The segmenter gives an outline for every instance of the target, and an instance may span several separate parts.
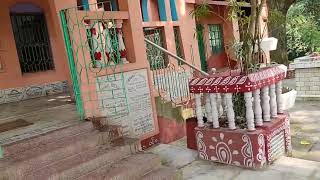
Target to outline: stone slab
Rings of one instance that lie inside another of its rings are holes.
[[[178,168],[182,167],[192,162],[198,158],[198,154],[197,151],[188,149],[185,147],[169,144],[161,144],[157,146],[148,150],[148,152],[151,152],[160,156],[163,162],[163,164],[170,166],[172,166]]]

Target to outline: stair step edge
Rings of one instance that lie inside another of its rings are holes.
[[[22,174],[29,171],[33,171],[41,167],[51,163],[73,155],[90,149],[102,144],[99,140],[99,136],[100,136],[98,131],[94,131],[92,132],[83,134],[76,136],[69,137],[63,140],[48,144],[38,148],[34,148],[21,154],[17,154],[17,156],[11,158],[6,156],[5,159],[0,161],[0,171],[7,171],[15,173],[18,171]]]
[[[41,180],[46,179],[66,179],[75,178],[87,173],[110,162],[114,162],[118,160],[128,156],[139,151],[139,142],[137,139],[123,138],[127,141],[122,144],[117,144],[112,147],[108,146],[101,146],[95,149],[80,153],[49,165],[28,174],[27,179]]]
[[[78,180],[97,179],[118,180],[127,179],[134,180],[138,180],[146,174],[153,171],[161,166],[161,160],[159,156],[154,154],[148,153],[139,153],[130,156],[119,161],[118,162],[101,167],[85,175],[78,178],[76,179]]]
[[[40,144],[44,144],[52,142],[57,140],[62,139],[65,137],[83,133],[87,132],[93,129],[92,126],[91,122],[82,122],[75,125],[72,125],[61,129],[55,130],[49,132],[25,139],[13,143],[7,144],[2,146],[4,151],[4,156],[8,156],[11,154],[19,153],[31,148],[39,145]]]

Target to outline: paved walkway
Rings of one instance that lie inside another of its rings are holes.
[[[202,180],[271,180],[320,180],[320,162],[311,161],[299,159],[295,158],[283,157],[278,160],[271,166],[266,169],[260,170],[252,170],[239,168],[237,167],[220,164],[207,161],[199,160],[197,156],[197,152],[186,148],[185,143],[186,145],[185,138],[170,144],[162,144],[149,150],[152,152],[159,155],[162,159],[162,163],[165,165],[175,167],[181,170],[183,174],[183,179]]]
[[[291,124],[291,129],[293,149],[293,157],[295,157],[309,160],[320,161],[320,101],[296,101],[295,106],[290,110]]]
[[[0,105],[0,124],[13,121],[18,119],[22,119],[33,124],[25,127],[18,128],[8,131],[0,133],[0,145],[2,145],[14,142],[49,132],[58,129],[79,123],[79,119],[76,110],[75,104],[71,103],[70,97],[64,94],[55,95],[42,97],[19,102]]]

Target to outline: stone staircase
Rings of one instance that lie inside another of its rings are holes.
[[[69,179],[108,179],[115,179],[119,180],[124,179],[133,180],[146,179],[181,179],[179,172],[174,169],[163,167],[160,159],[157,155],[149,153],[144,153],[140,151],[140,142],[136,139],[129,138],[122,136],[120,127],[114,126],[110,126],[106,132],[100,132],[94,129],[90,122],[84,122],[76,125],[35,137],[4,146],[4,158],[0,160],[0,180],[24,180]]]

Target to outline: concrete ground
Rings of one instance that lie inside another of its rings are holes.
[[[269,167],[261,170],[253,170],[240,168],[233,166],[229,166],[217,163],[214,163],[209,161],[199,160],[197,155],[197,151],[187,149],[186,144],[186,138],[182,139],[170,144],[161,144],[149,150],[149,151],[159,155],[162,159],[162,164],[180,169],[183,175],[183,179],[191,180],[262,180],[320,180],[320,162],[311,161],[288,157],[282,157]]]
[[[10,143],[42,134],[51,131],[72,125],[79,123],[79,119],[76,111],[75,104],[71,103],[70,96],[63,94],[58,94],[60,95],[55,95],[37,98],[14,103],[2,104],[0,106],[0,123],[12,122],[18,119],[22,119],[33,124],[25,127],[18,128],[8,131],[0,133],[0,145],[2,145]]]
[[[299,158],[316,161],[320,162],[320,101],[296,101],[295,106],[289,110],[290,114],[291,130],[293,150],[293,157]]]
[[[320,163],[320,101],[308,101],[296,100],[295,106],[289,110],[290,114],[291,130],[293,149],[293,157],[300,158],[308,160],[319,161]],[[295,79],[288,79],[283,81],[283,85],[294,89],[296,88]]]

